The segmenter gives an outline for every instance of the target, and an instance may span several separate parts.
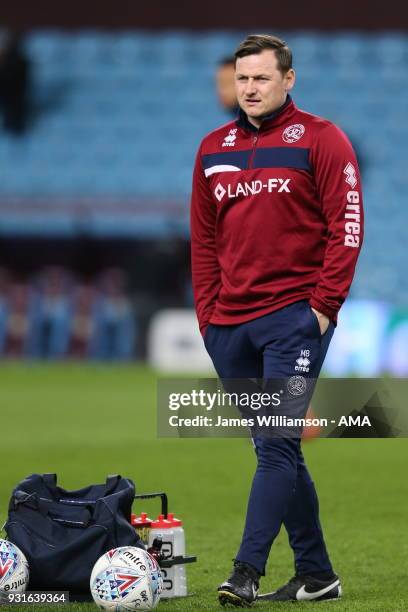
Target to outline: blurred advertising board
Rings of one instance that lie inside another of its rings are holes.
[[[361,377],[373,377],[385,374],[400,377],[408,377],[408,308],[397,308],[385,303],[368,300],[348,300],[341,309],[336,330],[324,364],[323,374],[332,377],[356,376]],[[148,347],[149,363],[160,372],[191,372],[210,371],[211,364],[200,336],[194,312],[190,309],[162,310],[153,317],[149,330]]]

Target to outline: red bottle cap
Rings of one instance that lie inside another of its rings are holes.
[[[158,518],[151,523],[151,528],[165,529],[169,529],[175,527],[182,526],[182,521],[178,519],[174,518],[174,513],[168,513],[166,520],[163,514],[160,514]]]
[[[162,515],[161,513],[157,519],[152,521],[151,526],[153,528],[163,529],[167,529],[171,528],[171,523],[166,519],[165,519],[163,514]]]
[[[137,527],[146,527],[151,526],[152,520],[148,517],[147,513],[141,513],[140,515],[132,514],[131,517],[131,524]]]
[[[174,513],[168,513],[167,519],[171,522],[173,527],[175,527],[182,526],[182,522],[181,520],[174,517]]]

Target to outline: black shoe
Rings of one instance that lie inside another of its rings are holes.
[[[259,573],[252,566],[235,560],[233,572],[229,579],[221,584],[218,588],[218,595],[221,605],[229,605],[243,607],[248,607],[256,600],[259,586]]]
[[[257,599],[272,601],[320,601],[340,598],[342,593],[341,585],[338,576],[334,574],[332,578],[328,580],[322,580],[309,576],[295,576],[286,584],[274,592],[266,594],[259,595]]]

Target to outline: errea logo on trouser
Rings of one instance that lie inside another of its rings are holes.
[[[289,185],[291,179],[275,178],[269,178],[266,183],[260,180],[255,180],[248,182],[238,183],[234,185],[229,184],[224,187],[221,183],[218,183],[214,190],[214,194],[218,201],[220,202],[226,194],[228,198],[235,198],[241,195],[244,196],[255,195],[259,193],[263,190],[266,190],[270,193],[275,190],[279,193],[285,192],[287,193],[291,193]]]

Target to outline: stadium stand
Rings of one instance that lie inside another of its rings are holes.
[[[49,267],[22,281],[6,269],[0,267],[0,358],[59,359],[63,358],[109,360],[123,361],[140,356],[140,346],[138,342],[136,318],[127,286],[127,280],[123,271],[116,269],[104,269],[98,276],[85,281],[76,277],[68,270],[58,267]]]
[[[27,36],[25,48],[32,61],[36,112],[29,133],[19,139],[1,132],[0,143],[0,233],[74,233],[80,227],[96,234],[143,235],[174,233],[187,235],[191,171],[198,142],[205,133],[229,118],[219,108],[214,92],[214,69],[220,58],[231,53],[244,34],[237,32],[225,32],[192,34],[182,31],[171,31],[157,34],[139,31],[116,34],[82,31],[73,34],[56,31],[42,31]],[[293,48],[298,77],[294,97],[299,106],[333,120],[342,127],[356,145],[364,166],[365,201],[367,214],[365,247],[359,263],[358,279],[353,288],[353,297],[382,299],[404,304],[408,300],[408,290],[397,242],[405,240],[408,140],[408,80],[396,77],[405,73],[408,56],[408,37],[404,34],[363,34],[352,32],[330,35],[298,31],[284,34]]]

